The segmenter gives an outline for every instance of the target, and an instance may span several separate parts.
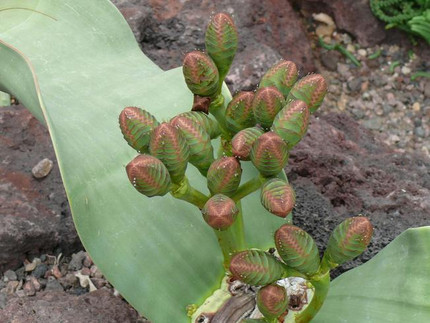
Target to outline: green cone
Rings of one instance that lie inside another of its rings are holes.
[[[220,134],[221,132],[219,128],[218,123],[206,114],[202,112],[192,111],[188,111],[178,115],[178,116],[185,117],[193,121],[198,123],[209,135],[211,139],[217,138]]]
[[[241,160],[250,160],[250,153],[253,145],[257,138],[264,133],[260,128],[256,127],[247,128],[242,130],[236,134],[233,138],[231,142],[232,146],[232,152],[233,156]]]
[[[306,132],[308,126],[310,113],[308,108],[305,102],[298,100],[293,100],[286,105],[277,115],[273,121],[272,130],[280,136],[287,144],[289,149],[293,147],[302,139]]]
[[[230,265],[230,270],[234,278],[238,279],[247,284],[258,286],[270,284],[282,278],[284,271],[283,264],[270,254],[260,250],[246,250],[238,253],[232,257]]]
[[[275,244],[280,256],[288,266],[308,275],[313,275],[319,270],[320,261],[318,249],[314,241],[310,235],[303,230],[293,225],[287,224],[283,224],[275,233]]]
[[[325,80],[321,75],[317,74],[311,74],[301,79],[294,85],[289,94],[287,98],[287,102],[293,100],[300,100],[304,101],[307,105],[309,109],[311,114],[315,112],[322,103],[325,96],[327,92],[327,84]]]
[[[170,121],[171,124],[179,129],[186,140],[190,151],[189,162],[196,166],[203,175],[206,176],[207,171],[214,160],[213,153],[213,149],[209,135],[198,123],[194,121],[183,116],[177,116]]]
[[[297,80],[298,76],[298,71],[296,65],[290,61],[285,61],[283,60],[278,63],[272,66],[266,73],[263,77],[259,85],[260,88],[265,87],[274,86],[282,93],[284,97],[287,97],[290,91],[294,84]]]
[[[262,188],[261,193],[261,202],[264,207],[270,212],[280,217],[285,218],[292,210],[295,204],[295,194],[293,189],[286,181],[279,179],[275,178],[265,183]]]
[[[263,287],[258,290],[257,295],[257,304],[258,308],[265,318],[273,320],[277,318],[283,314],[287,309],[289,301],[285,288],[275,284],[271,284]]]
[[[225,230],[233,224],[239,211],[234,201],[228,197],[222,194],[216,194],[208,200],[202,210],[203,217],[207,224],[214,229],[219,230]]]
[[[255,119],[257,123],[261,125],[265,129],[269,129],[272,124],[275,117],[278,113],[285,105],[285,100],[282,94],[276,87],[272,86],[273,87],[264,87],[259,89],[255,94],[252,104]]]
[[[324,261],[328,263],[331,268],[334,268],[360,255],[367,247],[370,242],[373,232],[373,227],[367,217],[353,217],[345,220],[335,228],[330,237],[324,256]]]
[[[215,194],[220,193],[225,195],[230,196],[236,191],[240,183],[242,171],[241,166],[237,159],[233,157],[222,157],[214,161],[210,167],[207,173],[207,180],[209,191],[210,189],[211,194]]]
[[[149,150],[151,155],[161,160],[168,170],[173,183],[178,184],[184,177],[189,157],[189,148],[184,137],[181,133],[180,130],[168,123],[162,123],[152,131],[150,141]]]
[[[141,153],[146,152],[149,144],[151,130],[158,126],[159,124],[155,117],[145,110],[135,107],[127,107],[122,110],[120,114],[119,119],[120,128],[125,139],[130,146],[136,150]]]
[[[226,109],[225,115],[226,121],[228,128],[232,133],[236,133],[241,130],[250,127],[254,126],[256,122],[255,119],[252,104],[254,96],[254,93],[249,91],[244,91],[236,93],[228,105]]]
[[[137,191],[149,197],[156,196],[162,196],[170,191],[171,182],[168,170],[160,160],[150,155],[137,155],[126,167],[126,171],[130,181]]]
[[[217,13],[211,20],[206,30],[205,39],[206,50],[215,63],[219,71],[220,76],[220,80],[224,80],[224,79],[228,72],[234,58],[238,44],[238,35],[237,30],[232,18],[227,13]]]
[[[185,55],[183,63],[183,72],[186,83],[191,92],[197,95],[202,96],[212,97],[216,96],[218,89],[219,76],[217,68],[211,58],[207,55],[199,51],[193,51]]]
[[[251,161],[263,176],[268,177],[272,177],[278,175],[286,165],[288,160],[288,152],[287,145],[280,136],[272,132],[267,132],[260,136],[254,143],[251,150],[250,157]]]

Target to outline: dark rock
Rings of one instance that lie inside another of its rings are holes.
[[[64,290],[62,286],[58,280],[56,280],[53,276],[49,276],[47,282],[45,289],[47,291],[51,290],[52,291],[62,291]]]
[[[6,270],[8,271],[4,272],[3,279],[5,282],[10,281],[15,281],[17,280],[17,276],[15,272],[11,270]]]
[[[80,295],[84,295],[82,294],[88,293],[88,288],[83,287],[79,286],[77,286],[77,287],[70,290],[69,293],[75,295],[79,296]]]
[[[322,64],[329,70],[332,71],[336,71],[337,69],[337,64],[340,58],[340,54],[338,52],[332,51],[322,51],[320,55],[320,59]]]
[[[358,93],[361,89],[362,82],[363,82],[361,78],[359,77],[354,77],[354,78],[348,81],[347,84],[349,90],[354,93]]]
[[[72,287],[76,287],[78,284],[78,279],[73,273],[69,273],[63,277],[59,279],[59,281],[64,288],[64,289],[68,289]]]
[[[0,271],[10,268],[18,268],[27,256],[38,255],[42,252],[52,252],[57,246],[61,246],[64,254],[69,254],[77,249],[82,248],[75,230],[57,165],[52,169],[51,174],[42,181],[35,180],[30,172],[31,168],[43,158],[47,157],[54,161],[55,156],[48,132],[23,106],[3,107],[0,111],[0,140],[2,144],[0,151],[0,158],[3,162],[0,168],[0,203],[2,211],[0,217]],[[52,191],[56,192],[55,198],[50,201],[47,197]]]
[[[424,138],[426,136],[425,131],[423,128],[424,127],[419,126],[414,129],[414,134],[419,137]]]
[[[84,251],[80,251],[77,253],[72,255],[72,258],[68,266],[68,269],[72,271],[76,271],[81,269],[83,265],[83,262],[86,257],[86,253]]]
[[[204,32],[212,14],[220,11],[232,14],[239,31],[239,46],[232,72],[236,69],[241,72],[240,77],[242,81],[247,80],[247,75],[254,73],[248,70],[256,64],[251,61],[262,61],[262,71],[257,71],[250,81],[251,85],[256,86],[263,73],[280,58],[294,61],[304,73],[315,71],[311,50],[305,30],[298,15],[287,1],[282,2],[271,0],[264,2],[256,0],[247,1],[243,0],[237,1],[226,0],[216,1],[204,1],[192,0],[188,1],[174,0],[138,0],[134,1],[114,0],[113,2],[125,16],[132,28],[145,53],[156,63],[165,70],[182,65],[184,53],[197,49],[204,49]],[[234,84],[233,90],[242,89],[241,84]],[[277,58],[272,60],[266,58],[259,59],[262,55]],[[148,9],[143,10],[139,9],[144,7]]]
[[[36,294],[36,290],[35,287],[31,281],[28,281],[24,284],[23,289],[25,296],[34,296]]]
[[[373,134],[345,115],[330,114],[317,119],[313,118],[308,133],[300,143],[291,151],[289,164],[287,168],[288,176],[298,195],[297,215],[293,219],[315,234],[318,245],[326,243],[329,232],[347,217],[362,214],[369,217],[375,228],[374,235],[368,251],[356,260],[347,263],[334,273],[336,275],[373,257],[377,252],[407,228],[428,225],[430,218],[430,172],[430,160],[423,155],[418,154],[398,153],[388,146],[375,139]],[[316,205],[313,211],[300,212],[301,208],[306,209],[305,203],[321,205],[321,212]],[[329,201],[333,210],[330,210],[324,201]],[[317,197],[317,193],[322,195]]]
[[[35,269],[32,273],[32,274],[35,278],[39,278],[44,277],[44,276],[48,269],[48,266],[44,263],[37,265]]]
[[[7,302],[7,298],[6,294],[2,293],[0,293],[0,310],[1,310],[5,307]]]
[[[136,311],[132,309],[129,305],[112,295],[108,290],[102,289],[91,293],[87,293],[81,296],[77,296],[61,291],[42,292],[33,297],[20,299],[16,298],[10,299],[2,311],[0,309],[0,322],[43,322],[47,323],[66,322],[79,322],[128,323],[143,322],[139,317]]]
[[[325,12],[333,18],[338,29],[346,31],[355,37],[362,46],[372,46],[381,42],[386,36],[386,31],[384,27],[384,23],[378,20],[373,14],[370,8],[368,0],[357,0],[353,1],[347,0],[290,0],[299,7],[306,17],[310,17],[314,13]]]
[[[17,278],[17,280],[23,280],[25,276],[25,267],[21,267],[19,268],[15,271]]]

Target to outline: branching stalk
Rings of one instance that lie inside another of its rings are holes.
[[[222,231],[213,229],[216,235],[224,258],[223,264],[225,269],[228,270],[230,263],[231,257],[237,252],[245,249],[245,242],[244,233],[243,220],[242,209],[240,203],[237,204],[239,211],[237,215],[235,223],[230,227]]]
[[[226,125],[225,115],[224,96],[220,93],[216,98],[216,99],[212,101],[209,107],[209,112],[214,116],[218,123],[221,131],[221,137],[225,139],[231,139],[231,135]]]
[[[171,195],[176,198],[186,201],[196,206],[201,210],[209,198],[206,195],[195,189],[190,185],[188,180],[185,176],[184,178],[179,184],[175,184],[171,191]]]
[[[246,196],[254,192],[260,188],[263,183],[267,181],[267,179],[260,175],[259,175],[245,183],[241,185],[233,195],[231,198],[236,202],[240,200]]]
[[[313,277],[310,281],[315,288],[313,297],[310,304],[301,313],[296,316],[295,321],[297,323],[306,323],[311,321],[318,312],[323,304],[327,296],[330,284],[330,273],[326,272],[325,274]]]

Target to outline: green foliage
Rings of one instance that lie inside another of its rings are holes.
[[[414,35],[422,37],[430,44],[430,0],[370,0],[370,7],[375,16],[386,23],[388,28],[396,27]]]

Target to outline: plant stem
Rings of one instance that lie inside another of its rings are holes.
[[[223,264],[225,269],[228,270],[230,262],[232,255],[237,252],[245,249],[245,243],[243,225],[242,207],[239,202],[237,205],[239,212],[233,225],[223,231],[213,229],[216,235],[221,249],[223,254],[224,259]]]
[[[327,295],[329,289],[330,283],[330,273],[329,271],[321,275],[315,276],[310,280],[315,289],[313,297],[310,304],[301,313],[296,316],[295,321],[297,323],[306,323],[311,321],[317,313],[323,304]]]
[[[241,185],[233,195],[233,196],[230,197],[236,202],[240,200],[244,197],[252,193],[260,188],[263,183],[267,181],[267,179],[260,175],[259,175],[245,183]]]
[[[332,45],[330,44],[325,43],[323,39],[320,36],[319,38],[319,42],[320,46],[328,50],[336,50],[338,51],[347,57],[351,60],[353,64],[359,67],[361,66],[361,64],[355,56],[344,47],[341,45],[337,43]]]
[[[199,191],[193,188],[189,183],[188,179],[185,177],[179,184],[175,184],[171,191],[171,195],[176,198],[186,201],[196,206],[201,210],[209,198],[205,195]]]
[[[231,139],[231,135],[226,125],[225,116],[224,97],[222,94],[218,94],[218,96],[211,103],[209,107],[209,112],[214,116],[218,123],[221,131],[221,137],[228,140]]]

